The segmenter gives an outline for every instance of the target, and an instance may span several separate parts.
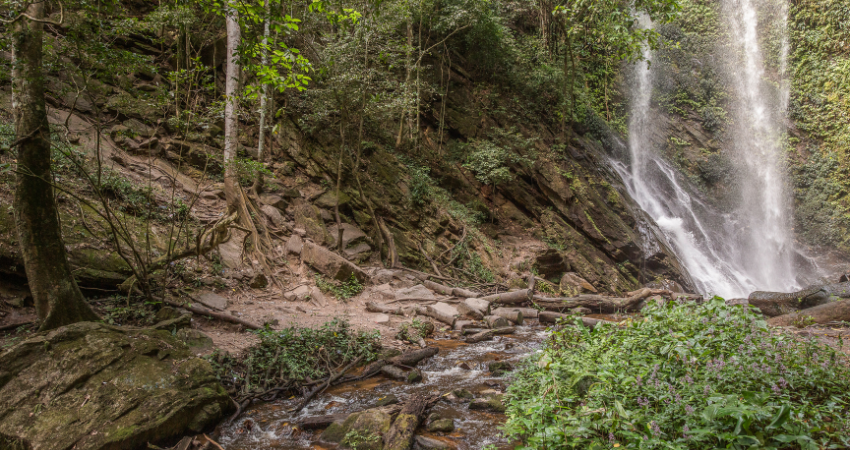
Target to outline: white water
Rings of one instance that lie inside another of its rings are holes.
[[[644,51],[645,61],[636,64],[632,92],[629,131],[630,166],[616,160],[612,165],[623,179],[630,194],[655,221],[685,267],[699,292],[728,298],[745,297],[754,290],[793,290],[797,288],[792,265],[794,250],[788,222],[785,186],[781,164],[782,150],[776,145],[783,130],[778,124],[777,110],[781,114],[787,104],[787,90],[775,105],[770,105],[763,90],[764,69],[757,36],[756,10],[749,0],[729,0],[728,17],[734,47],[740,50],[738,64],[744,70],[735,70],[736,116],[734,162],[738,173],[744,174],[736,187],[740,196],[740,205],[732,213],[722,213],[700,201],[681,180],[676,170],[659,155],[650,139],[654,127],[653,112],[650,107],[653,83],[653,72],[649,63],[653,56],[649,48]],[[641,17],[641,27],[648,28],[653,26],[647,17]]]

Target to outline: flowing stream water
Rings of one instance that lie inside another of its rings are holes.
[[[229,450],[277,449],[281,450],[333,448],[324,446],[320,439],[320,431],[298,431],[296,424],[300,419],[320,415],[358,412],[375,405],[378,400],[389,395],[395,395],[402,401],[414,393],[443,395],[458,389],[466,389],[479,398],[505,389],[504,378],[494,377],[488,372],[488,363],[495,361],[507,361],[515,366],[530,353],[536,350],[545,339],[546,333],[542,327],[518,327],[515,334],[497,337],[491,341],[469,344],[453,339],[428,340],[428,345],[441,349],[437,355],[418,364],[423,376],[422,383],[408,384],[379,376],[338,386],[318,396],[300,413],[292,414],[287,411],[302,399],[298,397],[269,404],[257,404],[231,425],[221,430],[221,443]],[[467,401],[440,400],[429,411],[455,420],[455,431],[448,433],[417,432],[426,436],[444,441],[451,448],[477,450],[491,444],[498,449],[514,448],[501,434],[497,428],[505,421],[505,415],[469,410]]]
[[[765,67],[759,42],[758,11],[751,0],[725,0],[724,15],[729,31],[731,56],[725,68],[731,81],[732,142],[728,149],[733,166],[737,205],[729,211],[722,211],[705,203],[673,166],[661,156],[658,147],[664,143],[651,142],[657,112],[651,109],[653,88],[652,51],[644,49],[644,61],[636,64],[632,92],[629,128],[630,162],[612,161],[612,165],[622,178],[629,193],[646,213],[652,217],[688,272],[698,291],[704,294],[715,294],[728,298],[745,297],[754,290],[792,291],[799,288],[794,261],[796,257],[806,258],[796,250],[790,226],[789,201],[783,167],[783,153],[780,144],[784,134],[782,121],[788,98],[787,82],[781,82],[778,95],[765,81]],[[780,71],[784,70],[787,51],[787,38],[783,31]],[[641,16],[641,28],[651,28],[652,24],[647,16]]]

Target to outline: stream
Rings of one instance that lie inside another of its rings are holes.
[[[506,387],[506,377],[493,377],[488,370],[488,364],[495,361],[507,361],[515,367],[530,353],[536,350],[546,338],[545,327],[518,327],[514,335],[498,336],[493,340],[469,345],[453,337],[428,339],[428,345],[438,347],[440,352],[435,356],[418,364],[424,379],[421,383],[407,384],[379,376],[337,386],[316,397],[304,410],[294,415],[287,412],[301,399],[297,397],[271,403],[256,404],[231,425],[223,429],[220,442],[229,450],[280,449],[327,449],[318,440],[321,431],[302,431],[293,426],[301,419],[319,415],[357,412],[373,406],[380,398],[395,394],[401,402],[413,393],[445,394],[458,389],[466,389],[478,397],[497,391],[502,394]],[[422,427],[419,434],[440,440],[457,449],[479,449],[491,444],[500,449],[513,448],[497,429],[506,420],[504,415],[468,410],[468,401],[440,399],[428,413],[437,413],[443,418],[454,418],[455,430],[450,433],[429,433]]]

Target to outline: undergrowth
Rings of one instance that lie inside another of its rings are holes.
[[[663,449],[805,449],[846,448],[850,445],[850,421],[847,416],[850,397],[850,373],[845,355],[813,340],[801,340],[769,330],[761,315],[741,306],[728,306],[717,297],[705,304],[650,306],[644,309],[644,320],[634,320],[621,327],[607,324],[592,331],[579,327],[564,327],[554,332],[539,358],[522,369],[509,391],[507,435],[523,440],[523,449],[556,448],[604,449],[612,448]]]
[[[362,292],[364,288],[363,285],[353,274],[348,281],[342,282],[334,280],[327,280],[319,274],[316,274],[315,279],[316,284],[322,292],[332,295],[340,300],[346,300],[355,296]]]
[[[248,349],[239,357],[217,351],[207,357],[215,370],[219,380],[232,395],[240,395],[255,392],[262,392],[274,387],[292,387],[325,377],[331,372],[361,356],[361,362],[370,362],[376,359],[380,346],[380,333],[354,330],[346,320],[336,319],[317,328],[289,327],[279,331],[268,329],[258,330],[254,332],[261,341]]]

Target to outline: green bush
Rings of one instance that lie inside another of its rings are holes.
[[[315,329],[311,328],[290,327],[278,331],[267,329],[254,331],[261,340],[238,358],[226,353],[215,352],[207,358],[215,369],[219,380],[232,394],[242,394],[254,391],[264,391],[272,387],[285,386],[294,386],[308,379],[316,380],[328,375],[328,371],[361,357],[363,362],[370,362],[376,359],[380,346],[380,334],[376,331],[367,332],[354,330],[345,320],[336,319]]]
[[[356,277],[353,274],[348,281],[342,282],[333,280],[329,281],[324,279],[321,275],[316,274],[315,278],[316,284],[322,292],[330,294],[341,300],[346,300],[357,295],[363,291],[364,287]]]
[[[850,373],[845,355],[812,339],[803,340],[769,329],[760,314],[741,306],[728,306],[718,297],[704,304],[649,306],[642,311],[646,318],[629,321],[625,326],[607,325],[589,331],[581,327],[564,327],[554,332],[538,359],[524,367],[509,391],[507,433],[509,437],[522,439],[525,448],[569,448],[592,449],[612,448],[667,449],[798,449],[847,448],[850,443],[850,424],[847,413],[850,396]]]

